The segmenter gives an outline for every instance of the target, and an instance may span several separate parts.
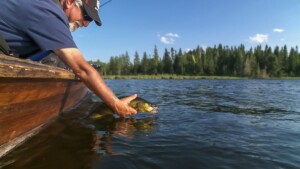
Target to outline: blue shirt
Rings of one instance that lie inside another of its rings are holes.
[[[68,24],[68,20],[65,14],[60,5],[56,3],[52,0],[0,0],[0,32],[8,43],[11,50],[21,56],[26,57],[38,52],[42,51],[46,51],[64,48],[77,48],[75,43],[73,40]]]

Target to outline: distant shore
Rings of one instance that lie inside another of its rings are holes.
[[[279,77],[261,78],[242,77],[230,76],[192,76],[174,75],[103,75],[103,78],[106,79],[174,79],[183,80],[187,79],[188,80],[207,79],[216,79],[233,80],[237,80],[256,79],[262,79],[277,80],[275,79],[282,80],[300,80],[300,77]]]

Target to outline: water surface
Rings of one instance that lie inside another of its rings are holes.
[[[6,169],[47,168],[65,169],[98,168],[104,169],[123,168],[131,169],[138,168],[161,168],[165,169],[200,168],[210,169],[221,168],[246,168],[279,169],[284,168],[291,169],[300,167],[300,81],[294,80],[108,80],[107,82],[118,95],[129,95],[133,93],[138,93],[140,97],[156,103],[159,107],[159,113],[155,115],[141,114],[123,119],[117,118],[107,118],[96,120],[88,120],[87,116],[101,101],[95,97],[81,106],[64,116],[21,146],[0,160],[0,168]]]

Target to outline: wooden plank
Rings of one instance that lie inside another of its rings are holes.
[[[27,60],[24,60],[4,55],[0,54],[0,77],[19,78],[32,78],[63,79],[75,79],[75,75],[71,72],[64,69],[51,66],[42,64],[35,62]]]
[[[19,136],[4,144],[0,145],[0,158],[7,154],[8,153],[13,149],[18,146],[31,137],[35,135],[39,132],[44,128],[48,125],[47,124],[43,124],[43,125],[38,126],[31,130]]]
[[[64,94],[66,90],[68,81],[63,80],[57,81],[42,79],[25,79],[21,80],[5,78],[0,78],[0,106],[9,105],[19,103],[27,102],[35,100],[43,99],[49,97],[60,94]],[[0,114],[1,116],[1,111]]]
[[[75,104],[79,102],[80,100],[81,99],[86,96],[89,91],[89,89],[82,83],[75,82],[71,84],[70,87],[67,100],[66,101],[63,108],[60,110],[63,112],[65,112],[72,108],[74,105]]]
[[[0,153],[0,157],[2,156],[40,130],[41,126],[45,126],[57,118],[62,111],[67,111],[79,103],[89,92],[89,91],[83,83],[76,79],[73,73],[66,70],[29,61],[6,56],[4,55],[0,55]]]
[[[59,110],[61,106],[63,97],[64,97],[64,93],[59,94],[54,96],[42,99],[34,100],[27,102],[2,106],[0,108],[1,115],[0,120],[0,131],[1,135],[0,140],[0,145],[38,126],[43,124],[54,118],[58,117],[59,113]]]
[[[7,86],[16,87],[22,84],[26,84],[23,89],[29,89],[35,86],[37,90],[34,90],[33,96],[40,96],[35,93],[42,93],[49,92],[48,97],[35,97],[29,97],[30,99],[25,99],[22,103],[23,96],[17,97],[15,98],[22,99],[11,104],[4,104],[0,105],[0,131],[1,135],[0,140],[0,145],[22,134],[27,131],[32,129],[37,126],[41,125],[58,116],[61,110],[66,111],[74,106],[82,100],[84,96],[88,93],[88,90],[82,82],[74,81],[47,81],[47,85],[35,85],[38,84],[43,84],[44,80],[42,78],[42,82],[24,82],[24,79],[20,80],[15,80],[15,83],[9,82],[11,84]],[[52,88],[52,90],[48,90],[48,86],[57,86],[57,82],[59,87]],[[6,91],[2,91],[8,88],[0,88],[0,95]],[[67,89],[70,86],[69,92],[67,97],[65,97]],[[6,102],[6,99],[0,96],[0,104],[4,99]],[[20,95],[24,94],[21,90]],[[15,93],[12,93],[12,96],[15,96]],[[26,96],[29,93],[25,92]],[[67,83],[71,84],[68,86]],[[10,96],[6,93],[9,98]]]

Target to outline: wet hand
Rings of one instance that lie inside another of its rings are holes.
[[[127,104],[131,103],[129,102],[133,100],[138,96],[135,94],[133,95],[132,95],[128,97],[126,97],[116,101],[113,110],[114,108],[115,113],[122,117],[125,117],[127,115],[133,115],[137,113],[138,112]]]

